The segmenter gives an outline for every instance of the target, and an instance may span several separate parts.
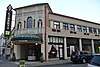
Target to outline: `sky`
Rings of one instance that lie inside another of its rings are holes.
[[[64,15],[73,17],[86,20],[91,21],[96,23],[100,23],[100,0],[0,0],[0,36],[3,32],[4,33],[5,24],[6,10],[8,5],[11,4],[14,10],[14,8],[16,8],[20,7],[34,4],[39,3],[48,3],[50,6],[53,12],[56,13]],[[13,9],[12,27],[13,29],[14,25],[15,21],[14,23],[15,13]]]

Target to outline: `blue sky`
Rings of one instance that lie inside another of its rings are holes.
[[[6,8],[10,3],[14,9],[15,8],[16,8],[29,5],[39,3],[49,3],[49,4],[51,8],[54,13],[57,13],[65,15],[74,17],[86,20],[92,21],[98,23],[100,23],[100,0],[0,0],[0,27],[1,31],[0,29],[0,34],[4,32],[5,20],[6,12]],[[12,28],[14,25],[14,20],[12,23]],[[14,19],[14,14],[13,17]]]

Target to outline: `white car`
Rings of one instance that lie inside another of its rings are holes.
[[[90,65],[92,64],[87,64],[87,66],[85,67],[98,67],[100,66]]]
[[[100,54],[98,54],[94,56],[90,63],[85,66],[87,67],[100,67]]]

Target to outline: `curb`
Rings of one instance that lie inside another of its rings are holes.
[[[65,61],[67,62],[63,62],[59,63],[61,62],[58,63],[46,62],[34,64],[26,64],[26,67],[39,67],[42,66],[40,67],[46,66],[50,66],[57,65],[68,64],[72,62],[70,61],[71,62]]]

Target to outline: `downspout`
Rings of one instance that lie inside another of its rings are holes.
[[[47,50],[46,45],[47,47],[46,42],[46,5],[45,8],[45,32],[44,36],[45,44],[44,42],[45,48],[45,62],[47,59]]]

